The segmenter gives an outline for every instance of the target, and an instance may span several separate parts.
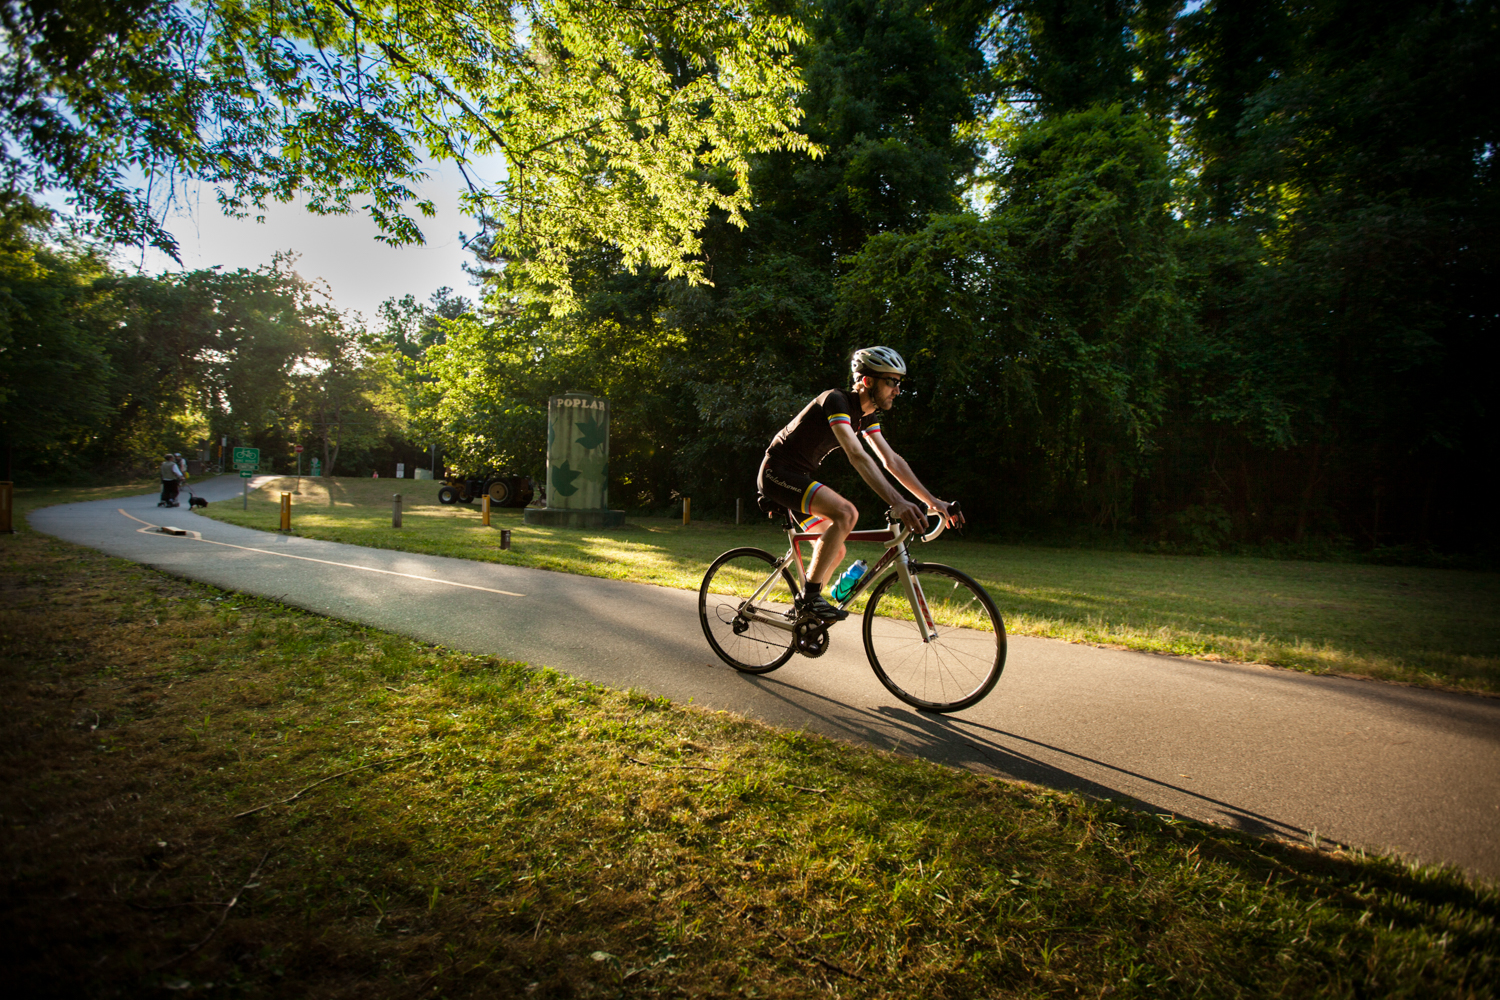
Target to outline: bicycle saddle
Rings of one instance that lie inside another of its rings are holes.
[[[797,521],[793,511],[760,493],[756,497],[756,504],[759,509],[765,512],[768,518],[773,518],[780,513],[788,528],[794,530],[800,530],[800,525]]]

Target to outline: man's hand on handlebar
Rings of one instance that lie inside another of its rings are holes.
[[[933,498],[932,509],[944,517],[948,527],[957,528],[961,527],[966,523],[965,518],[957,502],[946,502]]]
[[[920,506],[901,498],[891,505],[891,517],[911,528],[914,533],[921,534],[927,531],[926,511]]]

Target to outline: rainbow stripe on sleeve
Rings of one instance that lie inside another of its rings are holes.
[[[830,426],[841,424],[845,426],[852,426],[850,415],[839,413],[828,415],[827,420]]]
[[[882,433],[881,427],[880,423],[876,422],[863,430],[861,433],[866,435]]]

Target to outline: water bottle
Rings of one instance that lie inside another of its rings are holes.
[[[867,570],[867,563],[863,560],[855,560],[837,580],[832,590],[832,595],[835,601],[843,601],[849,594]]]

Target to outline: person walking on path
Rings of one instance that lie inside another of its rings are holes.
[[[185,477],[177,462],[177,458],[171,453],[167,453],[160,469],[162,484],[162,491],[159,506],[178,506],[177,498],[179,489],[179,480]]]

